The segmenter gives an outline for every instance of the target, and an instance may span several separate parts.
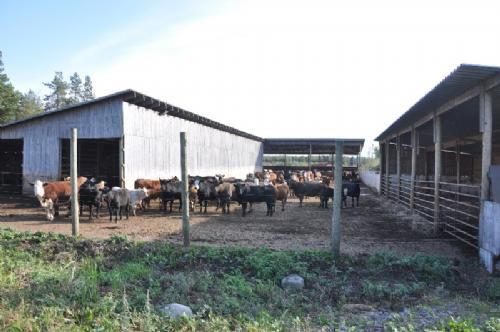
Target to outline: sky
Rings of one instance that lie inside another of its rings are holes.
[[[52,80],[55,71],[62,71],[67,79],[73,72],[91,76],[97,97],[130,88],[214,120],[261,137],[344,138],[365,138],[367,152],[375,137],[462,63],[500,66],[500,1],[333,1],[256,0],[112,1],[52,1],[0,0],[0,46],[6,71],[16,89],[23,91],[33,90],[41,95],[48,93],[42,83]]]

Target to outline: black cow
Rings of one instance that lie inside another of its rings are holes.
[[[92,216],[93,207],[96,207],[96,217],[98,220],[103,200],[103,191],[96,188],[97,181],[93,177],[81,185],[79,192],[80,216],[82,216],[83,212],[83,207],[88,205],[89,209],[89,220],[92,220],[93,214]]]
[[[353,182],[346,182],[342,184],[342,200],[345,208],[347,205],[346,199],[348,195],[350,197],[352,198],[352,207],[354,207],[354,200],[356,197],[356,201],[358,208],[359,206],[360,187],[359,183]]]
[[[261,186],[259,185],[253,185],[246,183],[241,182],[234,184],[234,192],[233,199],[237,201],[242,207],[242,213],[245,217],[246,213],[247,204],[250,203],[265,202],[267,207],[267,211],[266,216],[272,216],[276,200],[276,191],[274,187],[270,185]]]
[[[193,184],[198,185],[198,189],[197,194],[200,205],[200,213],[202,213],[204,206],[204,213],[207,213],[207,206],[209,201],[217,201],[217,196],[215,188],[217,181],[215,177],[196,177]]]
[[[170,203],[169,213],[172,213],[172,208],[174,200],[179,199],[179,212],[182,208],[182,183],[176,176],[171,179],[160,179],[161,196],[160,211],[167,212],[167,203]]]
[[[326,185],[322,185],[324,186],[320,189],[320,208],[328,208],[328,200],[331,198],[333,198],[334,190]]]
[[[130,195],[128,190],[123,188],[116,188],[109,191],[106,195],[106,199],[107,199],[110,218],[110,223],[112,220],[112,216],[115,215],[115,224],[117,222],[118,213],[120,216],[120,221],[122,218],[122,211],[125,210],[127,220],[129,217]]]
[[[322,183],[306,182],[290,181],[290,187],[294,192],[295,196],[299,197],[300,204],[301,208],[304,197],[315,197],[320,196],[322,191],[326,185]]]

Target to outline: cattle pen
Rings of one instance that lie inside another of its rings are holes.
[[[492,190],[498,185],[499,173],[495,165],[500,165],[500,68],[470,65],[461,65],[443,80],[375,139],[380,142],[381,160],[380,192],[389,199],[396,201],[427,220],[436,234],[443,233],[457,239],[479,251],[484,263],[492,271],[495,259],[500,253],[500,197],[493,195]]]

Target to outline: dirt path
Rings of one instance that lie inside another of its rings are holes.
[[[233,245],[256,247],[266,246],[277,249],[328,249],[331,219],[331,210],[319,209],[319,199],[307,199],[303,208],[299,208],[298,199],[290,199],[286,209],[283,213],[277,204],[276,214],[272,217],[266,217],[264,204],[256,205],[252,213],[243,218],[239,207],[233,204],[230,215],[223,215],[211,207],[206,215],[192,214],[191,223],[192,244]],[[387,202],[363,187],[359,207],[343,209],[342,240],[341,251],[351,254],[366,253],[383,250],[390,250],[403,254],[423,253],[451,257],[459,257],[473,254],[456,241],[449,239],[437,238],[412,230],[412,220],[403,209],[392,202]],[[125,235],[132,239],[147,240],[162,239],[178,243],[182,242],[180,213],[176,211],[170,215],[160,214],[154,203],[152,209],[135,217],[110,224],[106,211],[98,221],[88,222],[88,212],[84,213],[80,226],[81,235],[88,238],[105,238],[115,234]],[[61,216],[52,223],[45,221],[44,213],[34,198],[15,196],[0,195],[0,228],[10,228],[22,231],[28,230],[71,234],[71,225],[69,219]],[[425,223],[420,219],[413,220],[416,229],[424,229]]]

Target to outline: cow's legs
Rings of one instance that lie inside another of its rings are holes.
[[[357,207],[359,207],[359,196],[356,197]]]
[[[89,220],[92,220],[92,214],[93,206],[91,203],[89,206]]]
[[[246,202],[243,202],[241,203],[242,207],[242,214],[244,218],[246,216],[246,212],[247,204]]]
[[[129,204],[128,203],[125,207],[126,220],[127,219],[129,219],[129,210],[130,212],[129,208]]]
[[[183,210],[182,209],[182,199],[179,199],[179,211]]]
[[[304,197],[305,196],[299,196],[300,208],[304,207],[302,205]]]

